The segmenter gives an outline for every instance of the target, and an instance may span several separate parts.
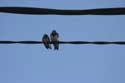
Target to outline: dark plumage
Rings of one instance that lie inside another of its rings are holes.
[[[58,44],[59,40],[59,34],[55,31],[57,30],[53,30],[51,34],[50,35],[52,43],[53,41],[54,49],[57,50],[59,49],[59,42]]]
[[[47,49],[51,49],[51,46],[49,36],[46,34],[44,34],[42,40],[42,41],[44,45]]]

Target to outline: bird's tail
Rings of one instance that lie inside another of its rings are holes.
[[[54,49],[57,50],[59,50],[59,44],[57,43],[54,44]]]
[[[49,48],[50,49],[52,49],[51,45]]]

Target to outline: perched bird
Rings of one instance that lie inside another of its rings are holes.
[[[46,34],[44,34],[42,40],[42,41],[44,45],[47,49],[51,49],[51,46],[49,36]]]
[[[59,34],[55,31],[57,30],[53,30],[51,34],[50,33],[51,40],[54,46],[54,49],[57,50],[59,49]]]

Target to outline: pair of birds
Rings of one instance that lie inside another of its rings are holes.
[[[53,45],[55,50],[58,50],[59,48],[59,34],[55,31],[57,30],[53,30],[50,35],[50,39],[49,36],[46,34],[44,34],[42,40],[43,43],[46,49],[52,49],[51,46],[51,42]]]

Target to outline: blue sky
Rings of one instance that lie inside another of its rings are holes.
[[[43,45],[32,45],[15,44],[11,45],[0,45],[0,83],[125,83],[124,76],[125,78],[125,65],[124,67],[125,61],[125,46],[121,45],[60,45],[60,50],[58,51],[50,50],[46,50]],[[119,16],[95,16],[91,15],[87,16],[71,16],[49,15],[27,15],[0,13],[0,40],[33,40],[39,41],[45,33],[49,34],[54,28],[60,35],[60,40],[69,41],[73,40],[90,41],[97,41],[95,40],[102,41],[125,41],[125,15]],[[56,1],[48,0],[44,1],[40,0],[34,1],[36,0],[12,0],[14,1],[6,0],[0,1],[0,6],[16,6],[23,7],[21,6],[30,7],[52,8],[61,9],[89,9],[94,8],[117,7],[125,7],[125,0],[94,0],[90,1],[86,0],[75,0],[69,1],[65,0],[61,1]]]

